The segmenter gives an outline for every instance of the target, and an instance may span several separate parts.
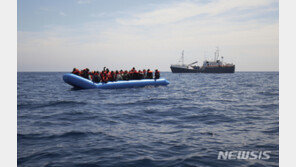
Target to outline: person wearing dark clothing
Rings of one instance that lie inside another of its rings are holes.
[[[160,78],[160,73],[156,68],[155,73],[155,77],[154,78],[155,80]]]
[[[153,73],[152,70],[151,72],[149,68],[147,71],[147,79],[153,79]]]
[[[112,70],[108,75],[108,80],[110,81],[114,81],[114,72]]]
[[[139,72],[136,70],[134,70],[133,77],[133,79],[138,80],[139,78]]]
[[[99,71],[95,71],[93,74],[92,81],[96,83],[99,83],[100,81],[100,77],[99,73],[100,75]]]
[[[125,70],[122,76],[123,80],[129,80],[129,74],[127,70]]]
[[[144,77],[144,75],[142,71],[140,69],[138,73],[139,79],[143,79]]]
[[[101,82],[105,83],[108,82],[108,79],[105,74],[105,71],[102,71],[100,74]]]
[[[87,68],[83,70],[82,69],[81,76],[84,78],[89,79],[89,69]]]
[[[119,78],[120,74],[118,70],[117,69],[114,75],[114,77],[115,81],[119,80],[120,76]]]
[[[131,70],[128,72],[128,80],[132,80],[134,77],[134,72],[135,71]]]
[[[143,69],[143,79],[146,79],[147,78],[147,74],[145,69]]]

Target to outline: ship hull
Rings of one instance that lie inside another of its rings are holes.
[[[207,67],[200,70],[201,73],[234,73],[235,71],[235,66],[226,66],[228,67],[222,66],[224,67]]]
[[[170,67],[173,74],[174,73],[197,73],[200,71],[197,69],[190,69],[184,68],[174,67]]]
[[[199,69],[191,69],[175,67],[170,67],[173,74],[174,73],[234,73],[235,71],[235,66],[230,66],[224,67],[226,66],[223,66],[219,67],[207,67]]]

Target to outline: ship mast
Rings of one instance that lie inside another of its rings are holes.
[[[215,55],[214,60],[215,61],[217,61],[219,57],[219,47],[216,47]]]
[[[181,62],[182,60],[182,66],[184,66],[184,49],[182,52]]]

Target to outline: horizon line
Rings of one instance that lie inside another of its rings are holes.
[[[16,71],[19,72],[72,72],[70,71]],[[279,72],[279,70],[277,71],[247,71],[241,70],[243,71],[234,71],[237,72]],[[170,72],[173,73],[171,71],[161,71],[164,72]]]

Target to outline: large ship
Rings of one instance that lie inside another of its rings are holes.
[[[214,59],[213,61],[204,60],[203,65],[201,67],[195,64],[199,63],[196,61],[192,63],[188,64],[184,64],[184,49],[182,52],[181,63],[180,65],[180,61],[179,60],[179,64],[174,64],[170,66],[172,72],[175,73],[234,73],[235,71],[235,65],[231,63],[225,63],[223,62],[223,58],[222,56],[220,61],[219,56],[219,50],[217,47],[217,51],[216,49]]]

